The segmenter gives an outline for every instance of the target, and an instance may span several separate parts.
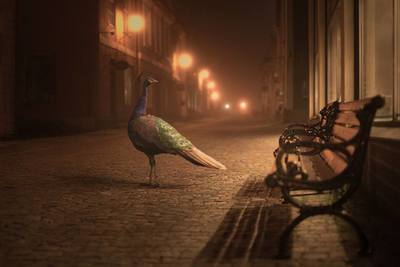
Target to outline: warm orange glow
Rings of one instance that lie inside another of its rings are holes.
[[[246,109],[248,104],[246,103],[248,102],[242,101],[241,101],[239,105],[240,109],[245,110]]]
[[[208,89],[212,90],[216,88],[216,82],[214,81],[209,81],[207,84],[207,89]]]
[[[129,31],[134,32],[139,32],[143,30],[145,25],[145,21],[143,17],[140,15],[133,15],[129,16],[127,24],[128,26]]]
[[[229,110],[231,107],[229,103],[228,103],[224,105],[224,108],[227,110]]]
[[[186,53],[184,53],[180,55],[178,59],[178,63],[181,68],[187,68],[191,67],[193,63],[193,59],[191,55]]]
[[[214,102],[215,101],[219,100],[220,96],[218,92],[215,91],[211,93],[211,98]]]
[[[202,69],[199,73],[199,78],[202,79],[208,79],[210,75],[210,74],[209,70],[205,69]]]
[[[124,28],[124,16],[123,12],[119,9],[117,9],[115,15],[115,30],[117,38],[119,38],[123,36]]]
[[[198,86],[200,90],[203,90],[203,87],[204,81],[210,77],[210,71],[207,69],[203,69],[199,71],[198,76]]]

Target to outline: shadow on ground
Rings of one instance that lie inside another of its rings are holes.
[[[164,183],[157,185],[146,182],[140,182],[128,180],[120,178],[113,177],[91,176],[80,175],[78,176],[71,176],[57,177],[58,181],[67,186],[72,188],[75,187],[89,187],[95,189],[101,187],[107,187],[115,189],[122,189],[126,190],[139,189],[159,190],[176,189],[180,189],[187,188],[193,185],[187,184],[178,184]]]
[[[227,213],[214,234],[193,262],[193,266],[209,266],[229,264],[245,264],[257,262],[271,262],[279,259],[284,263],[292,262],[284,260],[295,260],[303,263],[312,264],[318,263],[322,266],[327,263],[334,264],[328,266],[375,266],[374,263],[381,262],[382,256],[371,255],[363,258],[357,254],[359,246],[354,230],[344,221],[336,216],[328,215],[322,215],[306,218],[291,231],[284,243],[281,239],[283,233],[290,228],[298,214],[297,210],[287,204],[281,203],[280,191],[276,190],[265,189],[262,179],[253,178],[246,182],[236,195],[234,204]],[[362,221],[361,226],[369,228],[365,217],[355,216]],[[282,244],[284,248],[283,255],[279,248]],[[371,237],[371,231],[367,228],[368,236]],[[366,208],[358,204],[360,209]]]

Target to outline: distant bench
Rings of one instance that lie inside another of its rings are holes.
[[[276,170],[267,176],[265,180],[267,186],[271,188],[276,187],[280,188],[285,201],[299,208],[300,214],[286,229],[281,237],[280,253],[279,257],[288,257],[287,247],[290,234],[299,223],[310,216],[326,214],[336,215],[351,224],[357,232],[360,240],[360,255],[371,253],[368,240],[359,225],[348,215],[343,212],[343,205],[354,193],[360,184],[371,129],[376,111],[384,105],[384,99],[378,95],[372,98],[343,103],[337,101],[330,104],[320,111],[319,119],[311,124],[293,124],[285,129],[279,139],[279,146],[274,153],[276,159],[275,164]]]

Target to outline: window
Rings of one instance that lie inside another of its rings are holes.
[[[343,40],[342,23],[343,19],[342,14],[342,4],[340,1],[335,7],[331,7],[334,9],[331,18],[329,22],[328,31],[328,88],[329,88],[327,96],[328,103],[337,100],[343,100],[343,77],[342,72],[344,64],[343,59]]]
[[[398,0],[364,0],[362,10],[362,45],[361,57],[362,63],[362,77],[361,96],[362,98],[379,94],[385,97],[385,105],[382,109],[378,111],[377,116],[378,120],[390,120],[398,118],[398,111],[395,115],[394,104],[399,105],[399,99],[394,99],[395,91],[399,89],[395,87],[394,72],[398,67],[398,60],[395,62],[395,47],[394,43],[395,33],[395,29],[394,24],[395,20],[394,3]]]

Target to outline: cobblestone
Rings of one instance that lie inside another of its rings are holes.
[[[196,167],[178,157],[164,155],[157,158],[158,175],[161,179],[161,188],[147,187],[148,162],[144,155],[134,150],[127,137],[125,129],[107,130],[79,135],[6,142],[0,143],[0,266],[214,266],[350,266],[361,261],[353,254],[357,245],[357,241],[347,226],[334,218],[319,216],[305,221],[298,226],[293,235],[291,260],[279,260],[275,259],[280,233],[297,214],[297,210],[280,203],[279,194],[265,189],[262,178],[271,170],[273,163],[272,152],[276,145],[282,127],[257,120],[215,120],[181,123],[174,125],[202,150],[219,160],[228,167],[228,171],[218,171]]]

